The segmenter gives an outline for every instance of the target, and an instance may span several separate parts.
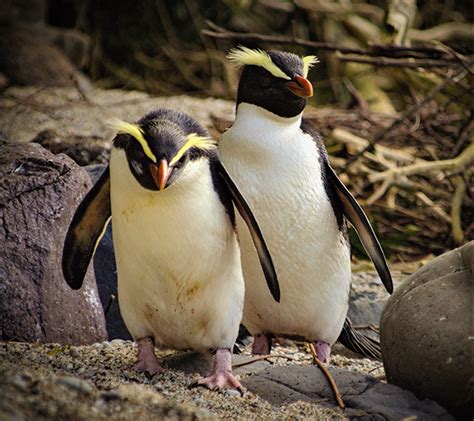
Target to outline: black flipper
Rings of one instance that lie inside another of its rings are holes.
[[[366,251],[374,264],[377,271],[387,291],[391,294],[393,291],[393,284],[391,276],[383,251],[367,217],[363,210],[350,192],[341,181],[331,167],[326,161],[326,171],[328,179],[335,188],[336,193],[342,205],[344,214],[354,227],[357,232],[362,243]]]
[[[355,330],[350,319],[347,316],[342,331],[338,339],[339,342],[352,351],[362,355],[362,356],[381,360],[381,351],[380,344],[378,341]]]
[[[110,182],[109,167],[107,167],[97,182],[84,198],[75,213],[67,233],[63,250],[62,267],[64,277],[69,286],[73,289],[77,289],[81,288],[87,269],[95,251],[96,246],[99,242],[106,228],[111,216],[110,191]]]
[[[264,274],[270,291],[275,301],[280,302],[280,289],[275,269],[273,264],[272,259],[258,224],[251,210],[246,201],[229,175],[220,161],[218,164],[218,174],[228,188],[232,197],[233,202],[248,228],[255,246],[260,262]]]

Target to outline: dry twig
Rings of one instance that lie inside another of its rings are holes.
[[[341,45],[329,42],[322,42],[310,41],[299,38],[287,36],[271,35],[256,33],[251,33],[233,32],[221,27],[210,21],[205,22],[214,30],[202,29],[202,34],[213,38],[222,39],[226,39],[243,42],[261,42],[275,44],[297,45],[313,49],[338,52],[342,54],[350,54],[379,57],[381,56],[399,58],[428,59],[441,59],[458,63],[457,59],[443,49],[437,46],[416,46],[408,47],[393,45],[384,45],[374,44],[365,49],[341,46]]]
[[[272,355],[268,354],[270,355],[263,355],[255,357],[250,360],[244,361],[244,362],[232,364],[232,368],[242,367],[243,366],[251,364],[258,361],[264,360],[268,360],[272,358],[284,358],[291,361],[297,359],[295,358],[290,356],[280,355]]]
[[[368,178],[369,182],[374,183],[388,179],[389,179],[392,184],[394,180],[401,176],[409,176],[417,174],[425,174],[429,172],[440,171],[461,171],[466,167],[474,163],[474,142],[455,158],[435,161],[425,161],[402,167],[393,168],[379,173],[371,174]]]
[[[459,64],[457,61],[449,60],[412,59],[414,58],[404,59],[399,59],[380,57],[361,57],[354,55],[337,55],[338,59],[343,62],[353,62],[369,64],[377,66],[392,67],[415,68],[449,67]]]
[[[317,356],[316,351],[312,343],[308,343],[310,351],[313,357],[313,360],[318,366],[321,370],[328,381],[334,394],[336,400],[338,405],[341,409],[345,409],[345,405],[342,399],[342,397],[336,384],[332,376]]]
[[[467,70],[463,69],[445,78],[445,81],[436,87],[420,101],[409,109],[389,125],[377,133],[364,148],[357,153],[348,160],[347,163],[346,169],[351,165],[366,152],[372,150],[376,143],[382,139],[385,135],[403,122],[412,116],[422,107],[428,102],[430,101],[452,81],[454,80],[463,78],[467,74]]]

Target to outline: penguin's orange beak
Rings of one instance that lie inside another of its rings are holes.
[[[286,87],[293,93],[298,96],[306,98],[313,96],[313,89],[312,85],[309,80],[301,76],[296,75],[292,81],[286,82]]]
[[[164,189],[170,176],[171,172],[168,166],[168,163],[166,159],[162,159],[158,165],[154,164],[150,164],[149,167],[152,176],[156,185],[160,191]]]

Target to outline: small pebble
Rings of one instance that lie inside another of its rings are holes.
[[[58,383],[62,384],[72,389],[79,391],[83,393],[88,394],[92,391],[92,386],[88,383],[80,379],[79,379],[72,377],[63,377],[58,380]]]
[[[76,358],[80,357],[80,355],[77,349],[75,348],[71,348],[69,352],[72,357]]]
[[[26,391],[28,388],[28,386],[25,380],[19,375],[14,375],[9,381],[9,383],[13,385],[18,389],[22,391]]]
[[[200,407],[205,407],[208,402],[201,398],[196,398],[192,401],[194,401],[194,404]]]
[[[225,389],[224,392],[225,395],[232,396],[242,397],[242,395],[238,390],[232,389]]]
[[[122,397],[120,393],[116,391],[112,390],[108,391],[106,391],[101,394],[101,398],[105,401],[107,402],[109,401],[121,399]]]
[[[86,367],[80,367],[77,371],[76,370],[77,374],[81,375],[84,374],[86,369],[84,368]]]
[[[33,379],[32,375],[29,372],[25,372],[21,374],[21,377],[26,381],[31,382]]]

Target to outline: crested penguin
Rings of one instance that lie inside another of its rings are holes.
[[[154,353],[154,345],[158,343],[176,349],[215,350],[214,367],[209,376],[198,380],[198,384],[214,389],[226,387],[241,388],[239,381],[232,375],[231,354],[241,320],[244,295],[244,283],[235,224],[234,205],[247,225],[273,299],[279,300],[279,287],[272,261],[258,225],[248,205],[219,161],[216,144],[207,131],[192,118],[180,112],[159,108],[133,124],[117,120],[113,125],[118,133],[114,139],[108,168],[78,207],[66,236],[62,263],[65,280],[74,289],[80,288],[89,263],[106,225],[111,217],[118,278],[118,297],[123,320],[138,346],[138,356],[135,368],[153,375],[165,369]]]
[[[252,353],[265,354],[270,352],[272,336],[299,337],[314,342],[319,360],[328,362],[332,344],[338,339],[351,350],[375,357],[380,356],[377,343],[354,330],[347,316],[351,278],[351,256],[347,234],[346,219],[354,226],[389,293],[393,290],[391,277],[383,252],[364,212],[330,166],[322,138],[314,127],[301,117],[308,99],[313,93],[313,88],[307,77],[308,71],[317,61],[315,56],[300,57],[288,52],[255,50],[239,46],[228,54],[228,58],[235,64],[243,67],[238,87],[235,122],[220,138],[219,149],[222,162],[248,201],[258,219],[278,271],[282,297],[278,307],[261,285],[257,262],[251,252],[251,244],[245,233],[241,237],[242,265],[246,284],[243,323],[254,337]]]

